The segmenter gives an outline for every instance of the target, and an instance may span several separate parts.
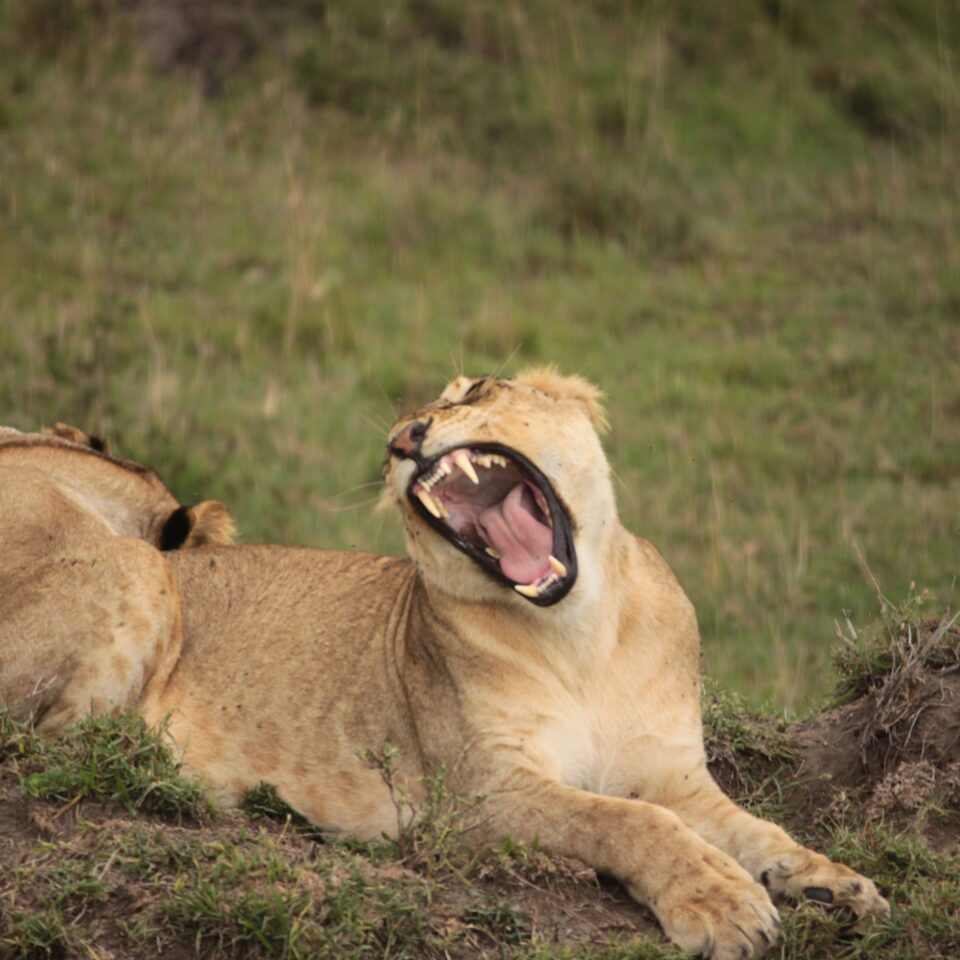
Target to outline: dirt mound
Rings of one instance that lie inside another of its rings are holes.
[[[709,742],[713,772],[731,793],[767,800],[775,793],[789,802],[790,817],[803,824],[820,823],[835,818],[843,807],[856,806],[861,822],[917,827],[939,849],[949,853],[959,849],[957,828],[960,823],[960,629],[955,618],[917,623],[898,619],[871,644],[847,644],[838,655],[840,704],[785,727],[766,717],[738,714],[734,731],[720,719]]]

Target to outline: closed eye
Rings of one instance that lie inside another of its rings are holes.
[[[471,399],[476,399],[479,390],[488,382],[489,378],[487,377],[481,377],[474,382],[463,396],[459,402],[465,402]]]

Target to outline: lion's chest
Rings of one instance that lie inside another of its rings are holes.
[[[655,683],[638,681],[637,674],[607,677],[605,683],[581,692],[580,697],[571,694],[553,699],[549,709],[542,709],[531,742],[532,752],[540,758],[546,774],[567,785],[601,794],[619,794],[634,789],[638,782],[662,775],[662,769],[672,753],[700,749],[701,733],[697,700],[692,688],[688,691],[668,676]]]
[[[589,712],[582,708],[555,718],[544,726],[537,740],[549,763],[555,768],[554,777],[567,785],[602,793],[603,770],[610,764],[611,753],[615,753],[611,745],[601,737]]]
[[[571,701],[543,721],[534,739],[535,750],[544,760],[552,777],[567,785],[597,793],[607,793],[611,780],[619,779],[617,773],[623,762],[624,746],[631,741],[636,731],[636,716],[633,710],[610,710],[598,709],[595,703]]]

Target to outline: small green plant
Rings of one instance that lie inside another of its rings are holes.
[[[31,796],[71,803],[84,799],[119,803],[130,811],[141,810],[183,820],[204,821],[212,815],[212,807],[201,785],[183,778],[169,748],[138,714],[126,713],[116,717],[102,716],[86,718],[67,731],[62,739],[46,744],[37,756],[44,768],[28,775],[22,783]]]
[[[241,802],[241,809],[251,819],[266,819],[290,825],[303,835],[319,841],[324,839],[322,831],[293,809],[280,798],[275,787],[266,783],[261,783],[256,787],[245,792]]]
[[[529,913],[521,909],[503,897],[484,897],[471,904],[462,912],[461,919],[470,926],[487,934],[494,943],[519,944],[530,940],[533,935],[532,919]]]
[[[37,749],[37,742],[34,735],[27,725],[16,722],[9,715],[8,711],[0,708],[0,762],[24,756]]]
[[[367,751],[364,756],[368,763],[378,769],[389,790],[397,812],[398,836],[388,841],[396,858],[405,864],[419,869],[429,876],[437,870],[442,869],[459,874],[461,869],[455,862],[460,859],[455,853],[458,841],[467,826],[469,816],[483,802],[480,796],[462,797],[449,791],[447,784],[448,770],[443,764],[432,774],[421,777],[422,797],[416,800],[397,779],[398,752],[395,746],[387,744],[381,752]]]
[[[535,938],[528,943],[515,948],[508,956],[513,960],[689,960],[690,955],[662,939],[640,939],[628,935],[620,938],[612,938],[606,943],[575,946],[562,946]]]
[[[41,848],[46,850],[47,854],[38,868],[48,888],[48,900],[56,910],[60,910],[69,905],[83,905],[89,901],[102,902],[108,898],[108,889],[99,873],[99,865],[90,857],[74,855],[69,850],[54,844],[41,844]]]
[[[16,911],[0,917],[0,956],[8,955],[4,948],[10,948],[10,955],[21,960],[39,960],[43,958],[57,958],[65,956],[77,937],[65,923],[59,909],[51,907],[36,912]]]

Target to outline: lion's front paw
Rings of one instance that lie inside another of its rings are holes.
[[[672,881],[651,904],[667,935],[682,948],[713,960],[748,960],[762,956],[776,939],[780,928],[780,919],[777,911],[764,888],[753,880],[735,861],[718,852],[703,857],[695,873]]]
[[[793,898],[806,898],[820,902],[832,909],[845,909],[852,914],[851,928],[857,929],[867,917],[888,917],[891,911],[887,900],[881,896],[873,882],[845,866],[831,861],[822,855],[798,846],[796,850],[777,857],[761,874],[761,881],[773,896],[782,895]]]

